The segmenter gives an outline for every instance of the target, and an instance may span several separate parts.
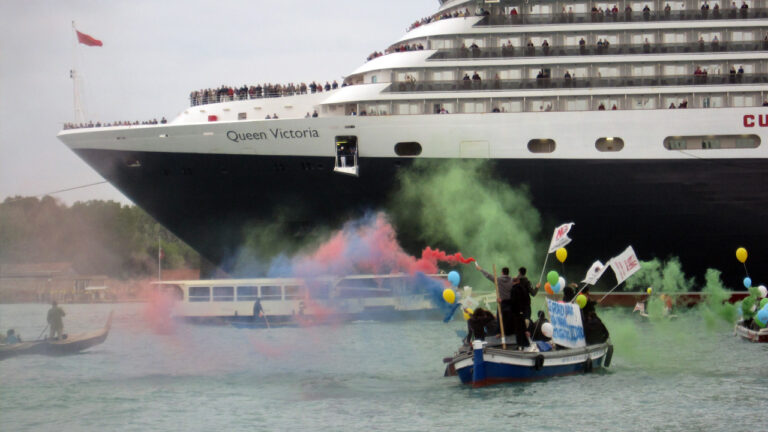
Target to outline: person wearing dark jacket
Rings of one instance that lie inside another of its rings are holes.
[[[478,307],[470,316],[467,322],[468,326],[468,331],[467,342],[471,342],[473,340],[484,340],[487,335],[497,334],[498,330],[498,325],[493,314],[480,307]]]
[[[608,330],[597,315],[596,310],[596,301],[589,299],[589,287],[588,285],[583,288],[582,293],[588,298],[586,305],[581,309],[583,327],[584,331],[586,344],[589,345],[601,343],[605,342],[610,337]]]
[[[520,294],[521,300],[524,299],[524,316],[526,320],[531,321],[531,301],[530,297],[533,297],[537,294],[539,287],[534,287],[526,276],[527,270],[525,267],[520,267],[517,277],[513,279],[513,283],[518,285],[525,295]]]
[[[528,339],[525,333],[526,331],[525,317],[526,309],[526,301],[528,313],[530,313],[530,299],[528,296],[528,292],[523,290],[522,286],[509,276],[509,268],[505,266],[502,270],[502,275],[497,278],[498,288],[498,296],[497,300],[500,306],[505,335],[514,333],[516,336],[517,346],[521,348],[529,345]],[[488,279],[494,283],[494,276],[485,271],[475,262],[476,268]]]

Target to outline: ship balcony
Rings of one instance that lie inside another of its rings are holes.
[[[707,20],[743,19],[763,19],[768,17],[768,8],[753,8],[743,9],[723,8],[714,10],[681,9],[683,10],[620,11],[616,13],[595,12],[577,13],[551,13],[508,15],[490,15],[485,17],[477,23],[475,27],[488,26],[530,25],[549,24],[584,23],[612,23],[668,21]]]
[[[608,55],[659,54],[694,53],[724,53],[745,52],[768,51],[768,40],[761,41],[725,42],[695,42],[691,43],[621,44],[610,44],[608,47],[601,45],[551,46],[545,47],[539,46],[511,47],[439,49],[428,60],[490,59],[559,56]]]
[[[555,89],[611,88],[622,87],[669,87],[733,85],[758,85],[768,83],[768,74],[752,73],[735,74],[681,75],[647,76],[586,77],[566,78],[562,77],[554,78],[548,77],[525,79],[460,80],[442,81],[420,81],[415,83],[403,82],[395,82],[386,90],[391,93],[454,92],[499,91],[509,91]]]

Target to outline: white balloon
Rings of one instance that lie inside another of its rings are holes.
[[[543,335],[549,338],[552,337],[553,333],[553,328],[552,324],[547,322],[547,323],[542,324],[542,326],[541,331]]]
[[[561,290],[565,288],[566,286],[566,282],[564,278],[565,277],[560,276],[558,281]]]
[[[765,285],[764,285],[757,286],[761,296],[761,298],[766,298],[768,295],[768,287],[767,289]]]

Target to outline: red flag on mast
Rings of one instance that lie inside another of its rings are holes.
[[[76,30],[77,38],[78,38],[78,42],[84,44],[88,46],[103,46],[102,42],[101,41],[94,38],[89,35],[82,33]]]

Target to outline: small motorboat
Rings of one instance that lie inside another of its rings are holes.
[[[744,339],[748,340],[752,342],[761,342],[763,343],[768,342],[768,328],[763,328],[759,330],[755,330],[744,325],[744,320],[739,320],[735,326],[734,333]]]
[[[0,344],[0,360],[21,355],[28,355],[33,354],[53,356],[58,356],[74,354],[103,343],[106,339],[110,329],[113,316],[113,312],[111,312],[103,329],[91,332],[73,335],[66,335],[66,337],[61,339],[46,339],[10,344]]]
[[[489,338],[488,342],[477,340],[473,341],[471,350],[466,344],[451,358],[445,358],[446,365],[445,376],[458,376],[463,384],[468,384],[474,387],[481,387],[498,383],[509,382],[531,381],[550,377],[585,373],[589,373],[600,368],[609,368],[613,352],[613,346],[608,342],[588,346],[581,348],[570,348],[541,352],[518,351],[513,345],[504,350],[498,338]]]

